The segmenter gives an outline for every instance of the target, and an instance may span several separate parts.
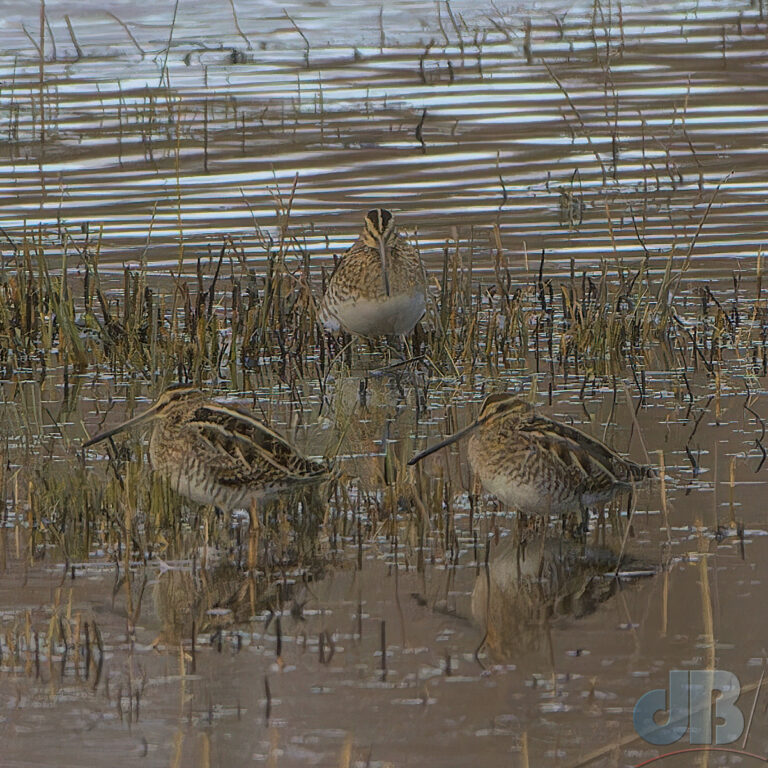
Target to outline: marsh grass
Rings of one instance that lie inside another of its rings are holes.
[[[43,252],[33,262],[31,242],[25,241],[5,266],[0,313],[0,354],[5,363],[43,375],[49,370],[73,369],[76,373],[103,374],[126,380],[137,373],[160,388],[176,377],[193,382],[228,381],[240,389],[274,386],[276,381],[291,386],[327,375],[334,342],[317,328],[314,311],[316,304],[308,262],[291,271],[279,253],[271,257],[268,273],[260,279],[244,270],[220,278],[224,249],[217,263],[198,264],[196,281],[174,278],[173,292],[161,294],[148,286],[147,268],[125,269],[122,294],[110,299],[102,292],[96,259],[87,261],[81,285],[73,285],[70,275],[51,277]],[[432,311],[416,335],[413,353],[425,355],[434,373],[455,374],[459,367],[493,373],[525,364],[532,356],[539,366],[543,360],[560,375],[610,376],[636,364],[638,357],[658,354],[655,342],[666,342],[668,354],[676,341],[682,353],[711,372],[736,339],[756,348],[751,357],[763,363],[764,312],[757,303],[752,316],[740,317],[735,306],[729,311],[707,286],[691,329],[653,297],[651,279],[642,267],[616,275],[605,260],[599,270],[558,280],[546,278],[544,253],[538,274],[526,285],[520,285],[503,263],[497,263],[494,280],[471,280],[471,273],[459,266],[460,256],[449,257],[447,252],[437,311]],[[228,377],[233,367],[240,376]]]

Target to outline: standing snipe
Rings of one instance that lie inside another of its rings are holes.
[[[377,208],[368,212],[361,235],[343,257],[331,278],[320,305],[319,320],[329,330],[343,329],[350,333],[367,337],[386,335],[403,335],[409,333],[424,314],[426,302],[423,268],[417,251],[406,239],[397,233],[393,216],[388,210]]]
[[[201,504],[214,505],[223,510],[248,509],[297,485],[320,482],[328,477],[328,467],[304,457],[285,440],[247,412],[210,400],[199,390],[186,386],[175,386],[166,390],[148,410],[116,427],[101,433],[84,443],[87,447],[132,427],[154,420],[155,424],[151,435],[149,452],[152,468],[167,477],[176,491]]]
[[[532,405],[517,397],[499,393],[485,398],[479,417],[474,423],[410,460],[409,464],[413,464],[443,447],[472,432],[468,448],[470,464],[485,489],[519,512],[532,515],[546,513],[562,515],[605,504],[618,493],[631,489],[632,482],[655,474],[651,467],[637,464],[620,456],[606,445],[575,428],[536,414]]]

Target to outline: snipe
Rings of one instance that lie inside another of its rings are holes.
[[[411,465],[466,435],[470,435],[468,450],[470,464],[484,488],[512,508],[525,514],[550,514],[563,515],[604,505],[620,492],[631,490],[633,482],[655,475],[651,467],[637,464],[621,456],[604,444],[575,428],[537,414],[531,404],[515,396],[496,394],[485,399],[478,419],[469,426],[409,460]]]
[[[88,447],[130,428],[154,421],[149,448],[150,461],[154,470],[167,477],[175,490],[200,504],[213,505],[225,511],[244,509],[251,511],[254,505],[270,499],[298,485],[319,483],[328,477],[328,467],[304,457],[288,442],[246,411],[210,400],[199,390],[186,386],[175,386],[166,390],[148,410],[133,418],[86,441],[82,447]]]
[[[320,305],[319,320],[329,330],[343,329],[350,333],[366,337],[409,334],[424,314],[426,305],[424,272],[418,253],[414,247],[396,231],[394,217],[388,210],[377,208],[367,213],[361,235],[342,258],[330,280]]]

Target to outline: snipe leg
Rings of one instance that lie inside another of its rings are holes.
[[[589,531],[589,509],[585,506],[581,506],[581,517],[580,532],[582,536],[586,536]]]
[[[258,512],[258,505],[256,500],[252,500],[249,510],[250,521],[248,534],[249,538],[248,553],[248,570],[254,572],[257,568],[260,533],[260,524]]]
[[[385,346],[389,359],[389,365],[398,365],[409,361],[413,356],[412,347],[406,335],[388,335],[386,338]],[[394,362],[391,361],[394,355]]]

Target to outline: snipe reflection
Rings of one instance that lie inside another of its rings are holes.
[[[578,619],[596,611],[601,604],[611,599],[622,586],[637,578],[653,573],[654,569],[622,554],[620,540],[613,543],[589,544],[578,538],[571,538],[541,523],[533,529],[500,546],[492,553],[488,566],[479,573],[474,586],[471,603],[473,617],[485,631],[484,645],[494,659],[503,662],[513,661],[519,654],[539,650],[547,641],[549,630],[572,619]]]

